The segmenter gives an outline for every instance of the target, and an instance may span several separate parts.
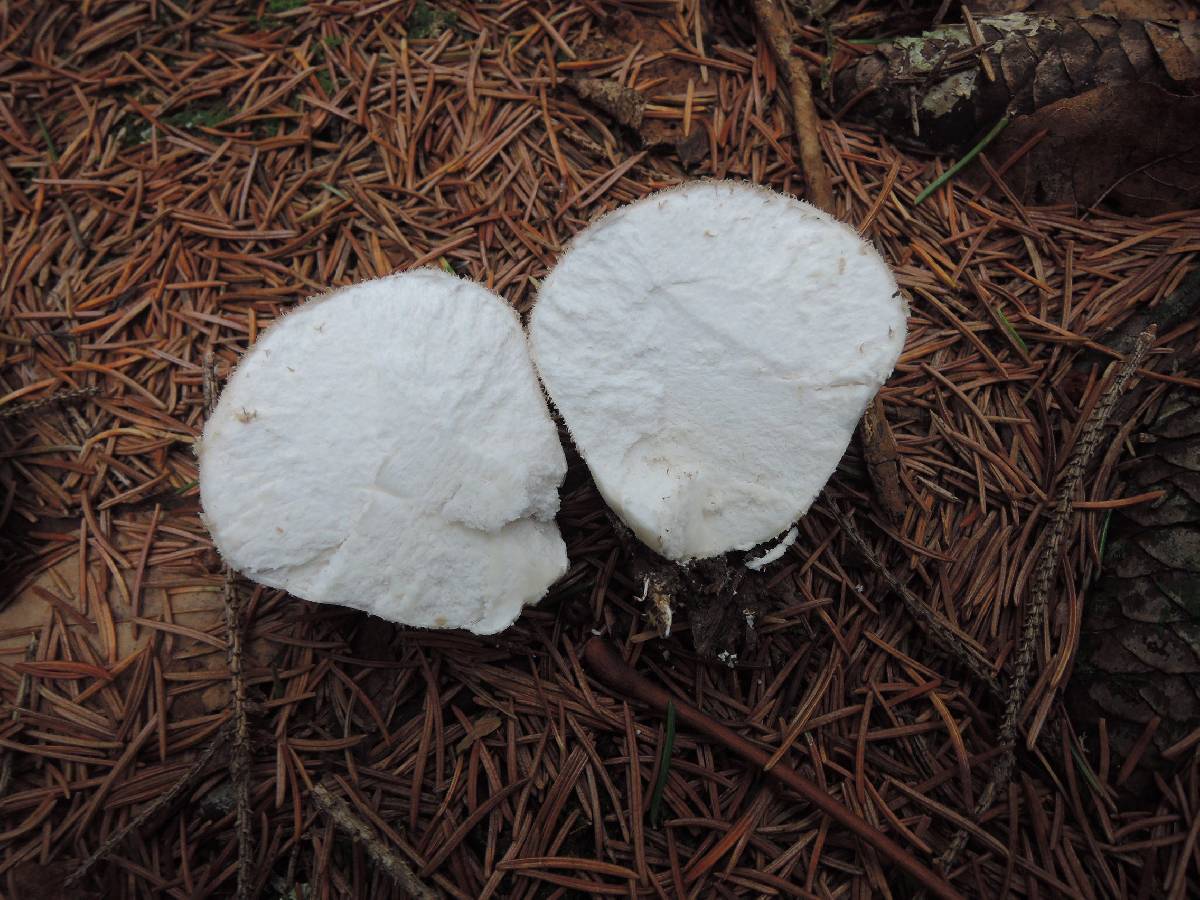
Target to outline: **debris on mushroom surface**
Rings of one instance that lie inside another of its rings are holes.
[[[836,467],[867,404],[894,368],[905,339],[906,311],[893,276],[877,252],[850,229],[810,205],[765,189],[731,181],[697,181],[651,196],[606,216],[577,236],[541,288],[530,326],[533,352],[541,377],[607,502],[643,542],[671,560],[684,561],[749,549],[786,531],[807,509]]]
[[[798,537],[798,530],[794,525],[783,537],[765,552],[758,556],[745,560],[745,565],[749,570],[759,571],[779,559],[786,553],[787,549],[795,543]]]
[[[534,372],[518,317],[502,299],[477,285],[429,268],[350,286],[304,304],[268,330],[240,362],[205,428],[199,451],[201,495],[205,518],[219,552],[231,566],[258,581],[309,600],[353,607],[405,625],[462,628],[485,635],[505,628],[567,570],[565,546],[554,521],[566,461]]]

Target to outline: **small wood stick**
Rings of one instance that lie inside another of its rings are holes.
[[[254,886],[253,821],[250,786],[250,748],[245,676],[243,669],[243,607],[233,571],[226,565],[224,575],[224,598],[228,643],[228,660],[233,696],[233,742],[230,768],[236,806],[236,825],[238,844],[238,900],[249,900]]]
[[[673,705],[679,721],[714,740],[763,770],[767,776],[780,782],[897,865],[933,895],[948,900],[961,897],[948,882],[927,867],[908,851],[841,804],[821,788],[781,762],[766,770],[769,755],[740,735],[643,676],[627,664],[613,644],[594,637],[584,647],[583,658],[597,679],[609,687],[647,704],[665,714],[669,703]]]
[[[123,827],[111,834],[98,849],[88,856],[66,879],[65,886],[71,886],[80,883],[97,863],[101,861],[123,842],[128,835],[141,829],[156,815],[176,800],[200,775],[220,750],[224,749],[230,732],[230,723],[226,723],[211,739],[209,743],[188,768],[172,786],[149,803]]]
[[[982,33],[969,8],[964,2],[962,10],[963,17],[973,45],[980,47],[978,59],[981,67],[989,82],[995,82],[996,74],[986,51],[986,42]]]
[[[0,419],[16,418],[36,412],[56,404],[71,404],[95,396],[99,393],[99,388],[95,386],[61,391],[39,399],[13,404],[0,408]]]
[[[406,894],[419,900],[436,900],[437,894],[420,880],[409,865],[381,840],[370,825],[354,814],[344,800],[334,794],[324,784],[315,784],[312,789],[312,796],[318,807],[332,818],[335,824],[361,845],[372,858]]]
[[[860,534],[848,515],[831,502],[830,507],[836,521],[850,540],[864,557],[870,566],[882,576],[892,590],[901,598],[909,612],[934,641],[978,678],[994,696],[1001,697],[1003,692],[989,662],[930,607],[909,590],[903,582],[887,568]]]
[[[885,513],[894,520],[903,518],[905,505],[899,475],[899,456],[897,444],[886,418],[881,398],[877,395],[865,410],[861,423],[861,431],[864,457],[876,495]]]
[[[833,193],[828,172],[824,164],[820,144],[820,123],[812,97],[812,84],[803,61],[793,57],[791,51],[791,35],[781,6],[773,0],[753,0],[754,15],[767,40],[768,47],[780,73],[790,90],[793,124],[800,151],[802,165],[814,205],[830,214],[835,215]]]

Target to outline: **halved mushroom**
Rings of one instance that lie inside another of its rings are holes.
[[[877,252],[847,227],[812,206],[762,188],[728,181],[699,181],[651,196],[598,220],[575,238],[541,289],[530,326],[533,354],[541,377],[607,502],[647,545],[673,561],[685,561],[753,547],[786,531],[808,508],[835,469],[866,406],[895,366],[905,338],[906,312],[894,278]]]
[[[565,546],[553,521],[566,462],[532,366],[518,317],[502,299],[476,284],[428,269],[357,284],[304,304],[270,328],[240,362],[206,427],[199,450],[201,494],[205,517],[217,547],[229,564],[253,579],[309,600],[351,606],[396,622],[425,627],[459,627],[483,634],[503,630],[567,568]]]

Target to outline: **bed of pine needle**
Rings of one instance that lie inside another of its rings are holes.
[[[680,0],[461,3],[186,0],[17,2],[0,6],[0,502],[4,575],[0,633],[0,890],[10,897],[60,896],[67,876],[102,848],[74,895],[112,898],[232,896],[241,874],[265,898],[402,896],[374,856],[313,802],[312,786],[323,783],[433,890],[450,897],[655,896],[906,896],[906,887],[872,854],[719,747],[681,730],[667,747],[662,716],[610,694],[584,672],[578,651],[593,633],[606,633],[647,673],[771,752],[791,739],[785,759],[926,861],[967,824],[970,837],[949,875],[970,896],[1180,896],[1200,890],[1200,793],[1193,740],[1150,794],[1132,795],[1117,783],[1140,763],[1111,755],[1104,731],[1055,715],[1103,548],[1104,503],[1123,493],[1117,462],[1132,449],[1138,421],[1181,376],[1177,361],[1197,340],[1192,323],[1160,336],[1128,415],[1111,428],[1079,498],[1098,502],[1070,520],[1021,724],[1041,734],[986,817],[970,815],[996,755],[1002,704],[936,646],[827,513],[835,496],[891,571],[1004,675],[1015,656],[1032,574],[1064,463],[1111,374],[1104,336],[1178,285],[1200,249],[1200,221],[1193,212],[1139,220],[1101,211],[1021,207],[1005,189],[994,158],[914,205],[946,163],[899,150],[870,128],[842,123],[825,100],[822,140],[841,215],[881,249],[912,304],[908,346],[882,397],[899,445],[907,514],[894,523],[878,512],[855,445],[785,557],[766,573],[752,644],[732,668],[697,655],[683,597],[667,639],[647,622],[627,556],[587,472],[573,453],[560,516],[571,571],[512,628],[495,638],[411,630],[235,581],[246,619],[242,666],[250,728],[248,848],[240,854],[229,746],[217,746],[176,798],[115,844],[106,841],[183,777],[231,718],[223,571],[200,517],[193,445],[204,422],[203,363],[210,352],[222,377],[270,321],[310,294],[401,269],[438,265],[486,284],[524,312],[564,243],[597,215],[689,177],[741,178],[804,196],[779,75],[739,5]],[[653,141],[625,130],[566,86],[579,75],[616,79],[645,93]],[[835,39],[833,66],[852,59],[879,16]],[[795,49],[818,69],[827,54],[824,34],[803,29]],[[618,12],[637,24],[633,34],[605,35]],[[648,813],[664,765],[660,822]]]

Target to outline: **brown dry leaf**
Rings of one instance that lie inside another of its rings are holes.
[[[0,618],[0,657],[12,660],[25,651],[31,635],[40,634],[54,616],[78,647],[86,645],[89,656],[82,661],[12,662],[12,668],[52,682],[71,680],[84,686],[109,679],[108,671],[156,641],[160,652],[171,661],[172,668],[200,680],[203,673],[214,673],[211,679],[194,681],[195,689],[183,691],[173,698],[173,710],[180,715],[201,716],[221,710],[228,704],[229,687],[225,669],[225,613],[221,576],[196,565],[148,564],[145,570],[136,609],[131,603],[134,587],[133,572],[123,572],[123,586],[110,579],[101,561],[89,560],[87,592],[81,590],[79,558],[73,555],[46,569],[36,578],[13,592]],[[246,647],[246,656],[257,665],[266,665],[275,649],[263,640],[252,640]],[[127,520],[144,526],[151,516],[143,512],[128,515]],[[131,541],[120,549],[135,560],[139,550]],[[160,524],[172,528],[176,520],[166,517]]]
[[[16,592],[4,610],[3,629],[0,633],[0,651],[16,652],[28,643],[29,636],[43,627],[55,609],[73,634],[87,635],[99,657],[121,659],[142,648],[155,632],[133,621],[135,616],[148,620],[164,620],[164,602],[169,594],[170,614],[167,620],[183,628],[213,635],[218,640],[224,641],[224,611],[219,582],[212,576],[187,575],[168,568],[148,567],[143,582],[142,603],[135,613],[119,586],[110,583],[104,599],[116,639],[116,647],[109,647],[103,628],[81,624],[96,620],[95,593],[89,591],[92,601],[87,608],[80,608],[79,559],[71,556],[47,570],[26,587]],[[175,641],[182,646],[195,647],[198,643],[180,634]],[[94,564],[89,575],[94,587],[100,564]]]
[[[1002,161],[1044,129],[1047,134],[1005,174],[1005,180],[1021,200],[1042,204],[1067,202],[1089,207],[1106,198],[1123,211],[1149,215],[1195,207],[1200,201],[1200,97],[1180,97],[1149,84],[1108,85],[1055,103],[1015,120],[1002,134],[991,157]]]

